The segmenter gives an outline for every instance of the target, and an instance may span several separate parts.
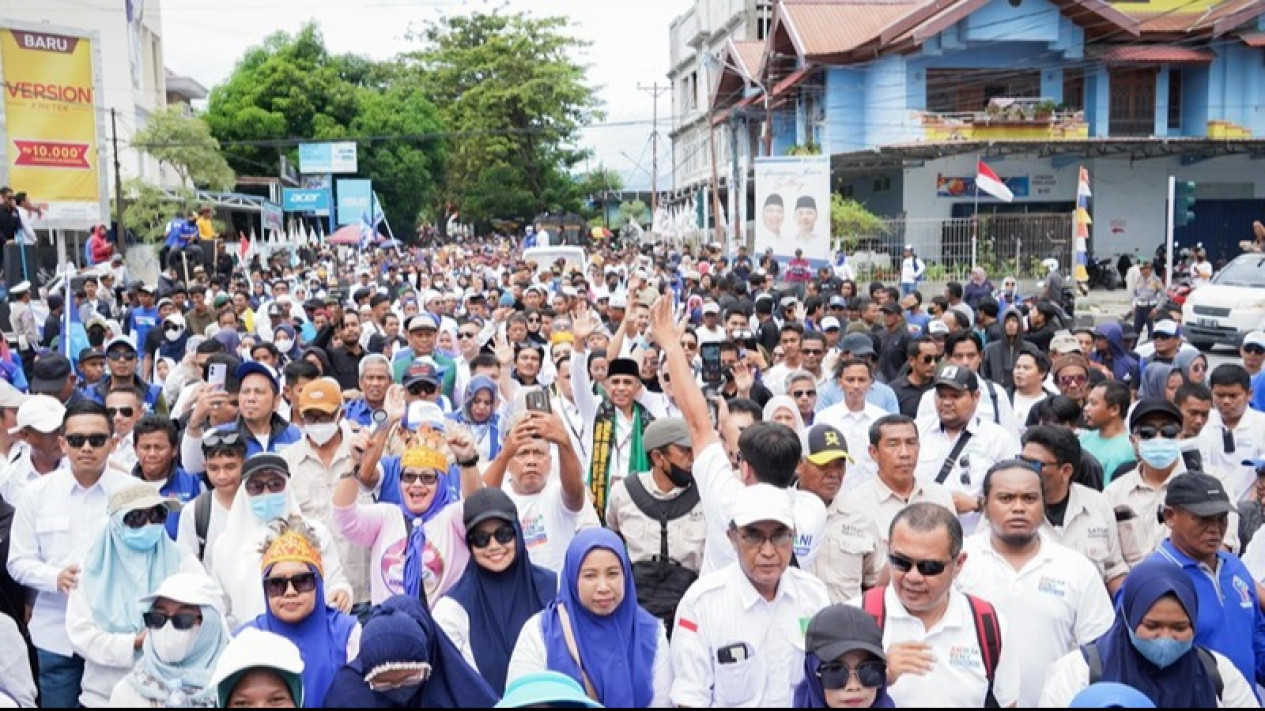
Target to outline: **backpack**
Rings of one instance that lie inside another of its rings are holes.
[[[1194,648],[1205,672],[1213,682],[1218,702],[1222,699],[1224,684],[1216,660],[1207,648],[1200,646],[1195,646]],[[1100,681],[1103,673],[1102,659],[1096,644],[1091,643],[1080,648],[1089,668],[1089,685],[1095,684]]]
[[[671,557],[668,546],[668,523],[688,515],[700,503],[700,495],[696,485],[691,486],[673,500],[660,500],[650,495],[642,483],[639,476],[634,474],[626,477],[624,481],[633,503],[641,512],[660,523],[660,554],[650,559],[632,563],[632,570],[639,605],[656,617],[667,622],[670,631],[678,604],[685,593],[698,577],[698,573],[683,566]]]
[[[1002,649],[1002,639],[998,616],[992,604],[980,598],[967,594],[966,597],[971,610],[988,686],[984,708],[998,708],[999,706],[993,692],[996,671]],[[885,596],[886,586],[872,588],[864,593],[863,598],[862,609],[874,618],[880,630],[884,629],[886,617]]]
[[[204,555],[209,527],[209,522],[212,510],[212,499],[213,491],[208,490],[196,497],[193,503],[194,522],[198,548],[197,556],[200,561],[204,559]]]

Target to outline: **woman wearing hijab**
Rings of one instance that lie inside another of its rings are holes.
[[[1180,350],[1174,359],[1174,367],[1183,375],[1185,383],[1199,385],[1205,384],[1208,376],[1208,362],[1207,357],[1197,350]]]
[[[267,609],[246,626],[278,634],[294,643],[299,648],[303,661],[304,707],[320,708],[336,672],[357,655],[362,630],[356,619],[325,604],[321,555],[311,533],[300,518],[273,522],[274,536],[267,542],[261,565],[263,591],[267,598]]]
[[[159,707],[214,708],[217,704],[216,692],[210,681],[216,663],[231,639],[231,635],[223,619],[221,592],[204,573],[182,573],[173,574],[151,594],[140,599],[140,603],[149,607],[143,616],[147,632],[140,659],[130,674],[117,683],[110,698],[109,706],[118,708]]]
[[[332,377],[333,370],[332,365],[325,350],[321,348],[312,346],[306,349],[302,352],[301,357],[316,366],[320,372],[321,377]]]
[[[1180,373],[1171,363],[1153,362],[1147,365],[1142,375],[1137,397],[1137,401],[1153,398],[1165,398],[1169,375],[1175,372]]]
[[[467,426],[473,435],[479,456],[484,462],[491,462],[500,452],[502,441],[502,434],[505,430],[499,409],[497,384],[488,376],[480,375],[471,379],[465,390],[465,397],[460,411],[450,415],[449,419]]]
[[[299,708],[305,700],[303,675],[305,664],[300,652],[294,643],[282,636],[253,628],[247,628],[238,632],[221,655],[210,682],[215,690],[219,708]]]
[[[373,610],[364,628],[359,657],[338,671],[325,700],[325,708],[487,708],[497,702],[499,696],[466,660],[416,597],[400,595],[389,599]]]
[[[303,517],[289,485],[289,469],[285,459],[274,453],[250,456],[243,465],[241,481],[222,532],[211,546],[211,574],[226,595],[226,616],[231,630],[265,612],[267,604],[259,579],[262,548],[272,533],[269,524],[278,519],[300,517],[317,542],[324,566],[323,587],[328,595],[325,601],[344,612],[350,610],[352,590],[329,532],[320,522]]]
[[[80,704],[90,707],[105,706],[117,682],[133,670],[145,636],[141,598],[157,589],[169,576],[182,571],[197,572],[201,568],[196,558],[176,545],[166,534],[164,527],[167,515],[176,503],[157,494],[152,486],[135,482],[110,496],[107,508],[108,524],[84,557],[80,582],[71,593],[67,604],[66,629],[74,652],[84,659]]]
[[[882,633],[872,616],[857,607],[838,604],[821,609],[809,622],[806,633],[806,652],[804,662],[804,678],[795,690],[795,708],[894,708],[895,704],[887,691],[887,676],[886,657],[882,644]]]
[[[521,676],[547,670],[560,672],[581,683],[589,697],[608,707],[639,708],[669,706],[672,669],[664,625],[638,605],[631,568],[622,539],[608,529],[590,528],[576,534],[567,549],[557,598],[523,625],[509,665],[506,682],[511,685]]]
[[[498,695],[504,693],[507,668],[521,630],[529,618],[543,610],[557,595],[557,577],[552,571],[530,564],[517,508],[510,498],[502,489],[484,488],[471,495],[463,502],[464,524],[472,563],[448,594],[434,605],[435,620]]]
[[[788,395],[780,395],[772,398],[765,404],[763,411],[763,420],[777,422],[791,428],[798,433],[804,429],[803,419],[793,398]]]
[[[335,490],[333,500],[333,518],[335,525],[350,542],[370,550],[370,589],[372,604],[380,604],[393,595],[425,596],[432,603],[450,589],[466,566],[470,553],[461,543],[464,536],[457,494],[446,483],[448,459],[438,435],[429,431],[412,444],[400,458],[399,502],[357,503],[361,485],[355,477],[342,478]]]
[[[1231,661],[1219,653],[1193,645],[1199,603],[1195,587],[1186,571],[1166,560],[1151,559],[1133,568],[1121,589],[1114,625],[1099,639],[1062,657],[1049,669],[1039,705],[1048,708],[1065,708],[1079,691],[1096,682],[1117,682],[1137,689],[1161,708],[1259,707],[1251,688]],[[1102,671],[1098,678],[1091,678],[1090,659],[1096,659]],[[1218,695],[1218,676],[1222,690]]]
[[[284,323],[277,326],[274,330],[273,344],[283,357],[283,362],[278,364],[279,367],[291,361],[303,357],[296,331],[293,326]]]

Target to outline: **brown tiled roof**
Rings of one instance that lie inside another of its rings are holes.
[[[1216,7],[1199,23],[1198,29],[1211,28],[1216,35],[1224,34],[1237,28],[1265,13],[1265,4],[1259,0],[1227,0]]]
[[[928,4],[930,0],[825,0],[805,1],[785,0],[781,7],[788,24],[788,31],[799,52],[807,58],[847,53],[877,38],[884,30],[911,12]]]
[[[734,41],[733,46],[735,57],[739,64],[741,69],[750,76],[758,76],[765,43],[759,39],[750,41]]]
[[[1096,54],[1098,58],[1107,63],[1209,63],[1215,59],[1215,55],[1211,50],[1171,45],[1119,45]]]

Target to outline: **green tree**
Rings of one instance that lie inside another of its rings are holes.
[[[413,236],[419,216],[432,200],[442,170],[445,151],[440,120],[435,109],[417,89],[398,84],[384,91],[363,88],[360,93],[360,112],[350,126],[354,135],[380,135],[433,136],[432,138],[362,143],[358,152],[359,173],[370,178],[382,203],[382,208],[397,239],[408,240]]]
[[[631,222],[635,222],[639,225],[644,225],[649,223],[651,218],[650,211],[647,205],[642,200],[635,200],[622,202],[619,207],[619,214],[616,220],[611,226],[612,229],[619,229]]]
[[[124,181],[123,188],[125,199],[123,220],[126,227],[143,241],[149,243],[160,243],[165,236],[165,228],[168,222],[179,214],[187,214],[187,209],[194,205],[195,197],[193,191],[184,186],[177,190],[180,199],[173,200],[168,197],[161,188],[140,179],[133,178]],[[115,214],[115,207],[111,205],[111,215]]]
[[[221,152],[219,143],[212,134],[207,124],[197,117],[188,116],[181,107],[173,106],[152,114],[146,127],[133,136],[132,145],[150,155],[176,172],[184,186],[210,190],[227,190],[233,188],[236,176]]]
[[[466,16],[447,16],[427,23],[411,38],[422,46],[401,59],[420,85],[450,133],[446,169],[435,202],[435,221],[442,226],[453,208],[460,211],[463,221],[485,221],[495,218],[529,218],[543,210],[562,211],[578,207],[579,194],[570,175],[586,154],[577,148],[580,127],[602,117],[595,89],[586,83],[586,68],[571,58],[588,44],[564,33],[570,21],[562,17],[537,18],[500,9],[490,13],[476,12]]]
[[[884,220],[871,212],[861,203],[855,200],[843,198],[839,193],[832,193],[830,211],[832,241],[836,247],[841,247],[849,253],[857,249],[859,237],[886,235],[888,228]]]

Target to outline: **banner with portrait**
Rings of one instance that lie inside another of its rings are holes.
[[[827,156],[757,157],[754,164],[756,199],[754,220],[755,232],[754,245],[756,254],[761,255],[770,247],[778,258],[789,259],[795,255],[796,250],[802,250],[802,256],[816,263],[828,262],[831,256],[830,211],[830,164]]]

